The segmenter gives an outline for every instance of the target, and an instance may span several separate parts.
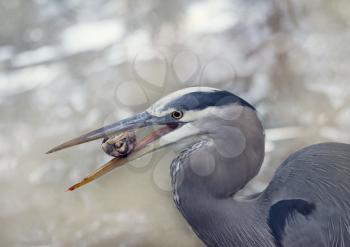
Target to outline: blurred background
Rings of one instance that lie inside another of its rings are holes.
[[[346,0],[210,0],[206,1],[118,0],[0,0],[0,242],[2,246],[202,246],[176,209],[172,201],[168,164],[173,156],[165,152],[149,156],[120,169],[73,193],[66,193],[65,189],[109,159],[100,149],[100,143],[95,142],[50,155],[43,155],[49,148],[79,134],[126,117],[133,113],[144,109],[157,99],[174,90],[190,86],[203,85],[226,89],[241,96],[254,104],[267,131],[265,162],[259,175],[242,193],[263,190],[276,168],[290,153],[303,146],[323,141],[350,142],[350,83],[350,2]]]

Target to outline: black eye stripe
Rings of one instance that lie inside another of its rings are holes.
[[[227,105],[232,103],[236,103],[243,106],[248,107],[254,110],[256,109],[247,102],[241,98],[227,91],[214,91],[212,92],[194,92],[183,95],[176,99],[170,102],[163,107],[164,111],[171,108],[175,109],[198,110],[202,110],[210,106],[222,106]]]

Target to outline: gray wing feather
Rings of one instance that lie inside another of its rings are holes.
[[[300,215],[296,215],[294,221],[288,223],[285,229],[285,234],[282,242],[282,246],[289,247],[327,247],[327,241],[322,234],[322,228],[319,222],[317,222],[313,219],[308,219]]]
[[[272,181],[261,197],[265,201],[272,202],[271,206],[281,201],[286,200],[301,199],[314,204],[316,209],[306,217],[298,212],[292,220],[287,220],[284,230],[281,242],[283,247],[309,246],[312,247],[316,246],[345,247],[350,246],[350,145],[337,143],[325,143],[307,147],[291,155],[281,166],[277,171]]]

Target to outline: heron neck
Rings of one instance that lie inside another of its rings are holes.
[[[271,247],[275,246],[271,234],[267,231],[268,227],[267,222],[268,209],[260,205],[259,199],[238,200],[231,197],[225,198],[216,198],[190,183],[185,178],[183,185],[174,190],[174,200],[178,209],[187,221],[195,233],[207,246],[214,247],[248,247],[252,246],[267,247]]]
[[[274,246],[272,237],[265,238],[271,234],[266,230],[268,227],[266,222],[268,209],[257,199],[234,199],[231,193],[221,193],[220,188],[213,188],[210,184],[211,177],[199,176],[194,170],[196,159],[193,159],[194,152],[199,152],[201,156],[205,156],[206,151],[206,142],[199,142],[188,149],[173,161],[171,168],[174,198],[174,200],[179,210],[185,218],[199,238],[208,246],[218,246],[222,247],[229,246],[239,246],[243,247],[254,246],[269,247]],[[230,183],[227,187],[236,192],[243,187],[250,179],[244,179],[232,185]],[[253,242],[259,239],[259,244]],[[230,162],[237,162],[232,160]],[[247,164],[240,164],[243,166]]]

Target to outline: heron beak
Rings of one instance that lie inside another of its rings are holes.
[[[68,141],[53,148],[46,153],[49,154],[64,149],[84,143],[103,138],[112,136],[118,133],[125,131],[144,127],[151,124],[149,124],[153,116],[146,112],[142,112],[132,117],[123,120],[113,124],[103,127]]]
[[[134,150],[126,157],[120,157],[114,158],[83,179],[82,181],[68,188],[68,191],[72,191],[88,183],[89,183],[114,169],[123,165],[130,161],[134,160],[159,148],[151,144],[156,140],[176,129],[177,125],[161,123],[163,126],[151,133],[142,139],[136,141]],[[109,137],[125,131],[139,129],[151,125],[159,124],[155,120],[153,116],[146,112],[142,112],[132,117],[102,128],[95,130],[57,146],[47,152],[47,153],[51,153],[70,147],[102,138]]]

